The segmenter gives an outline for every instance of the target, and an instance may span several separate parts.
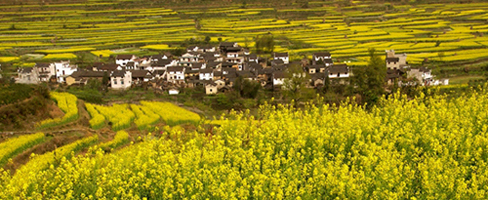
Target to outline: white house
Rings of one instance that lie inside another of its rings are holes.
[[[201,55],[199,53],[189,52],[184,54],[180,57],[179,66],[185,66],[183,67],[190,66],[191,68],[192,64],[192,63],[196,63],[200,61]]]
[[[211,84],[206,84],[205,86],[207,96],[208,95],[217,94],[218,90],[217,84],[213,83],[209,83]]]
[[[117,71],[113,71],[110,77],[111,88],[114,89],[126,89],[131,87],[132,81],[132,73],[129,71],[123,70],[119,70]]]
[[[26,67],[22,68],[19,68],[18,71],[18,78],[16,79],[16,83],[29,84],[35,84],[39,83],[39,75],[37,71],[32,67]]]
[[[34,65],[34,70],[36,70],[38,72],[39,76],[39,81],[43,82],[47,82],[51,80],[49,79],[56,76],[56,71],[54,63],[36,63],[35,67]]]
[[[395,54],[395,51],[393,50],[386,50],[386,63],[387,69],[391,69],[395,70],[398,69],[403,69],[408,67],[408,64],[406,60],[407,56],[406,54]]]
[[[349,78],[350,75],[349,68],[346,64],[336,64],[338,65],[333,65],[328,67],[328,70],[325,70],[328,72],[329,78]]]
[[[184,83],[185,81],[185,75],[184,77],[185,68],[183,67],[168,67],[166,71],[166,75],[167,79],[168,82],[177,83]]]
[[[59,62],[56,62],[54,63],[56,71],[56,78],[59,83],[65,82],[65,78],[69,76],[74,72],[78,70],[78,69],[77,65],[74,65],[70,64],[70,61],[63,61]]]
[[[168,93],[170,94],[168,95],[178,95],[179,94],[179,90],[175,88],[171,88],[173,89],[169,89]]]
[[[213,80],[213,69],[209,69],[211,68],[207,69],[204,69],[200,70],[199,75],[199,79],[202,80]]]
[[[277,71],[272,74],[273,84],[273,86],[277,86],[282,85],[284,84],[285,76],[285,74],[284,73],[280,71]]]
[[[313,56],[312,61],[315,66],[318,62],[320,62],[321,61],[325,63],[330,63],[325,61],[327,60],[331,60],[331,56],[330,52],[320,52],[318,53],[314,53]]]
[[[136,58],[136,56],[134,55],[117,55],[116,58],[116,64],[121,65],[119,66],[123,66],[125,67],[130,61],[134,61]]]
[[[157,61],[155,61],[153,62],[150,67],[146,68],[146,69],[151,71],[158,70],[166,70],[167,68],[168,67],[173,66],[177,66],[178,62],[178,60],[166,59],[161,59]]]
[[[283,53],[273,53],[273,59],[275,60],[279,60],[277,59],[283,60],[284,64],[289,64],[289,56],[287,52]]]
[[[225,87],[226,83],[224,80],[220,79],[216,80],[214,82],[217,86],[218,89],[222,89],[221,88]]]

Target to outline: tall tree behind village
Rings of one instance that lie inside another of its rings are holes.
[[[354,69],[354,77],[352,81],[356,93],[362,96],[362,102],[373,106],[384,93],[384,88],[386,73],[386,66],[385,61],[381,59],[379,55],[375,54],[376,50],[377,49],[371,48],[367,51],[369,51],[370,60],[367,66],[360,66]]]

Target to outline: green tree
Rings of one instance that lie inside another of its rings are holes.
[[[108,73],[105,71],[103,75],[102,82],[103,89],[106,89],[106,86],[107,88],[110,81],[110,79]]]
[[[205,42],[205,43],[209,44],[211,40],[211,37],[210,36],[206,36],[204,40]]]
[[[255,40],[255,44],[256,52],[260,54],[265,53],[270,53],[274,51],[275,42],[274,40],[274,36],[271,34],[265,34],[267,35],[256,36]]]
[[[309,75],[305,72],[301,66],[296,64],[292,64],[287,70],[285,74],[285,79],[283,85],[283,95],[289,99],[294,101],[297,105],[301,101],[307,99],[311,97],[313,98],[314,94],[313,95],[314,90],[306,87],[310,84],[310,79]]]
[[[355,92],[361,95],[363,102],[372,105],[376,104],[379,98],[384,94],[385,90],[384,91],[386,72],[386,65],[384,60],[383,60],[377,55],[375,53],[376,49],[370,47],[369,52],[370,60],[367,66],[360,66],[354,69],[354,77],[352,81],[355,87]]]
[[[256,81],[252,81],[244,78],[245,77],[239,76],[235,81],[233,87],[233,89],[241,96],[239,97],[250,98],[256,98],[258,94],[262,87],[260,83]]]

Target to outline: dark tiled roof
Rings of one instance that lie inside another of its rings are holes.
[[[127,60],[132,58],[133,55],[117,55],[116,58],[117,59]]]
[[[279,78],[285,78],[285,73],[278,71],[274,72],[273,73],[273,77],[274,79]]]
[[[173,61],[170,59],[158,59],[158,61],[153,64],[156,66],[165,66],[171,63]]]
[[[102,78],[106,72],[100,71],[75,71],[69,76],[76,78]]]
[[[124,77],[124,76],[126,72],[125,70],[115,70],[117,71],[113,71],[113,74],[112,72],[111,77]]]
[[[18,71],[21,73],[31,73],[33,69],[32,67],[25,67],[23,68],[22,68]]]
[[[219,46],[220,47],[233,47],[235,43],[236,42],[221,42]]]
[[[398,62],[399,60],[399,58],[397,57],[390,57],[386,58],[386,61],[389,62]]]
[[[212,73],[213,71],[213,69],[209,68],[204,69],[200,70],[200,73]]]
[[[319,53],[314,53],[313,56],[316,57],[330,57],[331,56],[330,52],[317,52]]]
[[[49,67],[50,63],[36,63],[36,65],[34,66],[41,68],[45,67]]]
[[[215,68],[220,64],[222,63],[218,62],[210,61],[209,63],[208,61],[206,68]]]
[[[272,60],[271,63],[271,65],[275,66],[280,65],[284,65],[284,61],[280,59],[275,59],[277,60]]]
[[[169,72],[172,71],[170,72],[183,71],[184,69],[184,67],[167,67],[167,71]]]
[[[134,78],[143,78],[147,76],[149,74],[147,73],[151,74],[149,72],[148,70],[131,70],[132,76]]]
[[[288,57],[288,52],[284,52],[286,53],[274,53],[274,57]]]
[[[348,73],[349,71],[349,69],[347,65],[345,64],[337,64],[339,65],[334,65],[329,67],[328,72],[331,73]]]
[[[155,75],[155,74],[159,75],[163,75],[166,71],[167,70],[156,70],[152,73]]]
[[[232,52],[237,52],[242,50],[242,48],[240,47],[227,47],[226,50],[227,52],[231,51]]]
[[[116,64],[106,64],[102,66],[98,69],[100,70],[109,71],[114,71],[118,69],[116,68],[120,66]]]
[[[201,68],[203,65],[203,63],[192,63],[192,68]]]

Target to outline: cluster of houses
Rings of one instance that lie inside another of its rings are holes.
[[[314,53],[311,61],[305,58],[300,61],[290,62],[288,53],[273,53],[272,60],[260,57],[255,54],[251,54],[248,49],[244,48],[233,42],[221,42],[218,47],[210,46],[194,46],[188,47],[186,53],[177,58],[168,53],[158,55],[139,57],[132,55],[116,55],[114,63],[94,63],[91,68],[82,70],[68,61],[49,63],[37,63],[33,68],[19,68],[16,82],[34,84],[42,82],[56,82],[68,85],[84,85],[91,79],[97,79],[101,80],[105,77],[109,79],[109,86],[113,89],[125,89],[145,84],[166,91],[172,94],[178,94],[178,88],[203,86],[207,94],[214,94],[228,90],[234,85],[234,81],[239,77],[260,83],[264,88],[273,89],[281,89],[287,77],[286,73],[290,66],[295,65],[301,66],[305,73],[309,73],[310,81],[310,87],[321,87],[326,79],[333,80],[337,83],[346,83],[351,74],[351,69],[345,64],[334,64],[329,52]],[[395,55],[394,51],[387,51],[387,60],[388,73],[386,80],[390,83],[403,75],[408,66],[406,62],[406,55]],[[424,81],[432,81],[432,75],[425,69],[409,69],[409,75],[414,76],[425,85]]]
[[[412,68],[408,65],[407,58],[407,54],[395,54],[394,50],[386,50],[386,59],[385,59],[387,70],[387,74],[385,79],[389,85],[396,84],[400,86],[413,85],[429,86],[442,85],[448,85],[449,81],[448,79],[439,79],[441,80],[434,79],[434,75],[432,75],[431,70],[427,68],[423,67],[417,68]]]

